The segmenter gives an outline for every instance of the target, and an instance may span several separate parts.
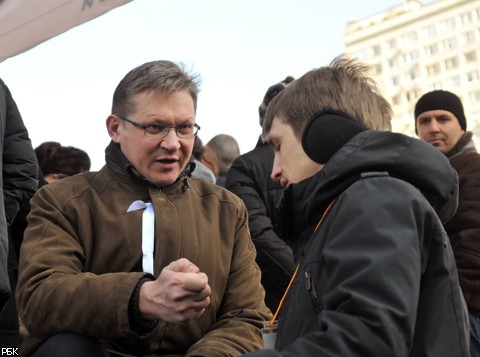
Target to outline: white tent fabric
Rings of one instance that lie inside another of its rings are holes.
[[[8,58],[21,53],[69,29],[101,15],[118,6],[128,3],[133,0],[0,0],[0,62]]]

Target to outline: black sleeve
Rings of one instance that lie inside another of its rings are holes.
[[[270,162],[274,163],[273,158],[261,153],[255,157],[249,156],[240,156],[232,165],[227,175],[226,188],[241,198],[244,202],[247,208],[249,216],[249,227],[252,239],[257,251],[257,261],[262,271],[268,270],[271,282],[276,285],[277,289],[283,291],[288,284],[294,269],[293,253],[291,248],[275,229],[274,224],[276,206],[283,190],[278,183],[270,179],[269,172],[271,168]]]
[[[37,159],[30,140],[29,135],[16,104],[8,88],[0,79],[1,89],[5,91],[6,107],[6,118],[4,131],[3,154],[3,187],[6,218],[8,223],[12,222],[21,205],[29,201],[35,192],[38,184],[37,177]]]
[[[154,280],[154,277],[150,275],[146,275],[139,280],[135,288],[132,293],[129,303],[129,318],[130,326],[131,330],[132,330],[140,335],[145,335],[152,331],[156,326],[158,322],[157,320],[147,320],[142,317],[139,310],[139,297],[141,286],[146,282]]]

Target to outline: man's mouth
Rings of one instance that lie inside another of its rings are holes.
[[[159,159],[155,161],[165,164],[172,164],[177,162],[179,160],[172,158],[161,158],[163,159]]]
[[[432,138],[434,139],[430,139],[429,142],[430,144],[434,145],[438,144],[437,145],[441,143],[443,140],[440,138]]]
[[[157,159],[156,162],[164,168],[166,169],[170,169],[174,168],[178,164],[179,160],[172,158],[164,158],[160,159]]]
[[[287,186],[289,182],[288,179],[282,177],[280,180],[280,184],[282,187],[286,187]]]

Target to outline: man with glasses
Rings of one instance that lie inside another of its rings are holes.
[[[270,318],[270,312],[263,303],[264,292],[260,282],[260,273],[255,261],[255,251],[249,235],[246,209],[239,198],[221,187],[189,177],[194,167],[190,162],[195,136],[200,127],[195,121],[198,88],[196,77],[185,72],[183,68],[169,61],[156,61],[143,64],[129,72],[119,84],[113,96],[112,114],[108,117],[106,123],[111,142],[106,149],[106,165],[98,172],[83,173],[48,185],[39,190],[32,201],[32,209],[21,255],[18,300],[22,318],[28,331],[20,350],[22,356],[107,356],[111,355],[188,356],[236,356],[262,347],[260,329],[264,320]]]

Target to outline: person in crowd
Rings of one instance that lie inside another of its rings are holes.
[[[32,199],[28,225],[21,250],[17,299],[21,316],[28,332],[21,345],[20,352],[23,356],[106,356],[110,354],[204,357],[236,356],[262,347],[261,326],[272,315],[264,302],[264,291],[260,282],[260,271],[255,262],[255,249],[249,234],[246,208],[239,198],[224,188],[199,180],[192,180],[189,176],[193,167],[190,163],[195,137],[199,128],[195,118],[198,92],[198,77],[186,71],[182,65],[163,60],[144,63],[128,72],[115,89],[111,113],[105,121],[111,141],[106,150],[106,165],[98,172],[81,173],[43,186]]]
[[[472,132],[467,131],[467,122],[462,102],[458,96],[452,92],[441,90],[435,90],[425,94],[417,101],[414,112],[417,135],[423,140],[431,144],[448,158],[453,168],[457,171],[459,178],[459,189],[458,208],[454,216],[443,225],[449,237],[454,253],[461,287],[469,310],[471,351],[472,357],[480,357],[480,188],[480,156],[477,152],[472,137]]]
[[[71,146],[62,146],[59,142],[49,141],[41,144],[34,149],[38,164],[38,188],[48,183],[54,182],[66,177],[90,170],[91,162],[89,156],[84,150]],[[28,201],[22,204],[19,211],[11,225],[11,231],[14,243],[17,260],[20,253],[20,247],[23,240],[23,236],[27,225],[27,216],[30,210],[30,202]]]
[[[71,146],[62,146],[59,142],[49,141],[41,144],[34,149],[37,157],[38,163],[44,178],[48,183],[53,182],[66,177],[90,170],[91,162],[88,154],[84,150]]]
[[[195,164],[195,168],[191,174],[191,178],[197,178],[202,179],[214,184],[216,183],[216,177],[213,171],[207,166],[202,162],[204,150],[203,143],[197,134],[194,139],[194,143],[191,161]]]
[[[367,75],[369,68],[358,61],[339,56],[328,65],[310,71],[291,83],[271,101],[263,125],[263,137],[272,145],[275,155],[271,177],[286,186],[280,207],[282,233],[295,240],[294,252],[298,267],[278,316],[278,334],[274,348],[253,352],[247,356],[450,356],[469,356],[468,317],[459,283],[452,250],[441,219],[446,220],[455,213],[458,178],[445,156],[423,141],[404,135],[390,132],[392,111],[390,105],[377,89],[374,81]]]
[[[225,186],[226,180],[226,176],[230,167],[235,159],[240,155],[239,145],[235,138],[230,135],[224,134],[218,134],[208,141],[206,147],[215,153],[218,160],[218,170],[216,183],[221,186]]]
[[[266,294],[265,300],[268,307],[275,312],[287,287],[295,268],[292,250],[286,239],[280,236],[277,225],[278,219],[276,212],[276,206],[280,199],[283,189],[279,182],[271,179],[270,174],[274,157],[273,151],[269,145],[263,141],[260,137],[255,148],[251,151],[239,156],[232,164],[227,174],[225,187],[241,198],[246,205],[248,211],[250,232],[257,251],[257,262],[262,272],[262,281]],[[289,76],[283,80],[269,87],[259,108],[260,127],[262,126],[266,110],[270,101],[294,79]]]
[[[38,187],[42,187],[43,185],[90,169],[90,159],[87,153],[80,149],[69,146],[66,147],[57,142],[44,142],[34,150],[39,165],[38,170]],[[22,204],[15,218],[10,226],[9,235],[14,248],[9,251],[9,263],[14,269],[14,279],[11,283],[12,287],[16,287],[18,276],[18,258],[20,253],[20,249],[27,224],[27,216],[30,209],[30,204],[28,200]],[[12,323],[11,334],[16,336],[15,340],[19,342],[23,334],[23,324],[18,325],[18,309],[14,297],[12,297],[10,311],[11,317],[10,321],[15,321],[15,327]],[[13,344],[9,342],[8,347],[19,346],[19,343]],[[46,173],[45,178],[42,172]]]
[[[0,167],[2,174],[1,186],[2,192],[0,199],[0,348],[16,348],[19,344],[19,322],[17,309],[14,296],[17,276],[17,258],[12,237],[10,233],[10,227],[16,216],[21,206],[31,198],[37,188],[37,162],[27,129],[14,99],[5,82],[0,79],[0,133],[1,143]]]
[[[201,162],[211,170],[215,176],[215,183],[217,182],[217,178],[219,175],[219,159],[217,155],[213,150],[212,148],[208,146],[204,146],[203,151],[202,158]]]

